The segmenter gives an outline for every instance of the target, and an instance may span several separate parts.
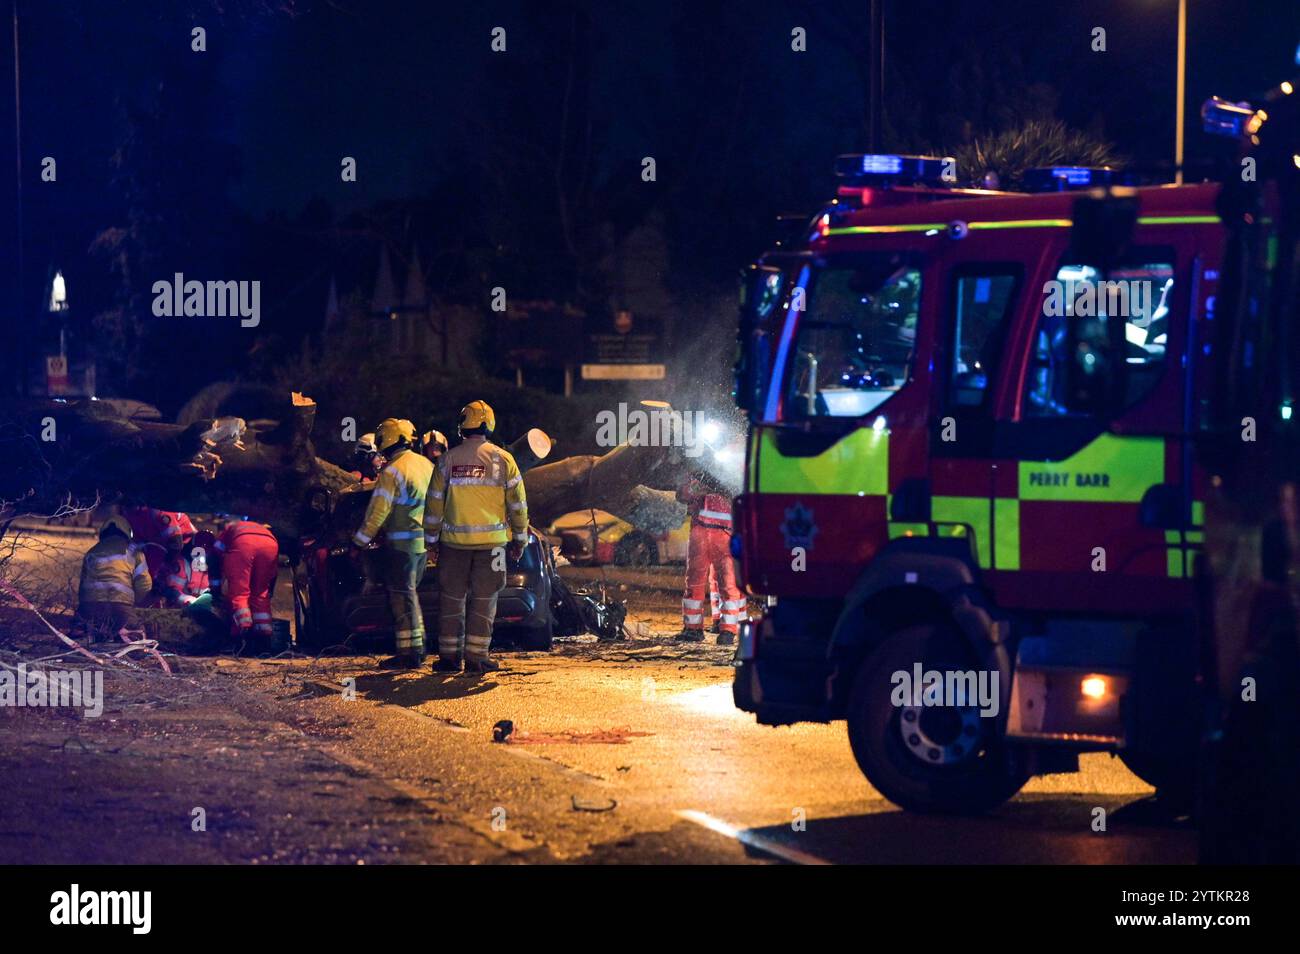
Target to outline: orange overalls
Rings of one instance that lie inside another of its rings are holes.
[[[721,599],[721,616],[720,629],[722,633],[736,634],[747,604],[736,583],[734,567],[729,547],[732,533],[731,500],[727,495],[710,492],[697,480],[692,477],[679,490],[676,497],[687,505],[691,520],[685,586],[682,600],[684,630],[703,631],[705,615],[705,602],[710,596],[710,569],[716,577],[717,589]]]
[[[271,598],[277,572],[278,542],[269,529],[263,525],[252,521],[235,521],[222,531],[213,548],[220,556],[220,594],[231,615],[232,631],[238,635],[251,629],[260,635],[271,636],[273,632]],[[212,580],[213,591],[218,589],[218,581]]]

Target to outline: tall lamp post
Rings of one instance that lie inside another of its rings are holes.
[[[1183,165],[1184,161],[1184,127],[1186,72],[1186,30],[1187,0],[1179,0],[1178,20],[1177,61],[1175,149],[1175,184],[1182,185],[1184,181]]]

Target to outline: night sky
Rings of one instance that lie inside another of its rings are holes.
[[[665,223],[674,286],[689,291],[731,286],[737,268],[766,245],[775,213],[810,210],[831,191],[831,162],[836,153],[864,148],[866,3],[760,0],[743,3],[395,3],[378,0],[133,0],[94,2],[19,2],[27,308],[31,309],[57,263],[83,307],[106,308],[115,288],[105,257],[89,252],[97,235],[141,215],[130,182],[158,188],[150,215],[167,220],[170,245],[196,244],[195,263],[252,256],[257,241],[293,246],[292,234],[260,235],[266,223],[340,223],[391,204],[420,202],[428,243],[514,244],[535,267],[515,280],[559,299],[583,282],[548,259],[560,227],[551,194],[557,157],[580,202],[569,214],[625,230],[657,213]],[[1171,161],[1177,0],[1116,0],[971,2],[887,0],[886,143],[897,151],[938,150],[1032,114],[1052,115],[1108,141],[1140,168]],[[1201,136],[1195,110],[1210,93],[1245,98],[1294,73],[1300,9],[1295,0],[1192,0],[1189,19],[1188,156],[1193,163],[1220,148]],[[14,245],[12,49],[7,37],[3,49],[4,247]],[[7,324],[15,321],[14,256],[7,254],[0,292]],[[650,190],[637,188],[642,156],[656,157],[659,182]],[[341,157],[358,159],[358,182],[340,182]],[[58,183],[38,179],[44,155],[58,159]],[[207,28],[207,53],[190,51],[191,26]],[[285,261],[283,285],[298,288],[302,262]],[[808,53],[790,51],[790,30],[808,29]],[[490,30],[507,30],[507,54],[490,51]],[[1107,53],[1089,49],[1097,25],[1107,30]]]

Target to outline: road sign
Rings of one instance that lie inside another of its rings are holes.
[[[581,369],[581,377],[585,380],[662,380],[665,376],[665,366],[661,364],[582,364]]]

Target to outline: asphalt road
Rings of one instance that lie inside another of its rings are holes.
[[[109,674],[105,715],[97,720],[60,710],[0,710],[0,771],[16,785],[0,808],[0,861],[456,862],[777,863],[1190,863],[1195,857],[1193,832],[1144,823],[1117,810],[1150,794],[1149,788],[1108,755],[1086,756],[1080,773],[1034,779],[1015,800],[981,818],[928,818],[899,812],[868,785],[851,758],[843,724],[762,727],[731,705],[729,653],[715,646],[678,647],[665,639],[678,623],[657,601],[631,615],[640,636],[624,644],[564,641],[553,654],[502,654],[507,670],[484,678],[384,671],[373,657],[179,660],[180,674]],[[493,726],[503,719],[515,724],[511,743],[494,743]],[[205,809],[206,829],[195,833],[190,821],[196,806]],[[1107,832],[1092,830],[1096,807],[1107,811]]]

